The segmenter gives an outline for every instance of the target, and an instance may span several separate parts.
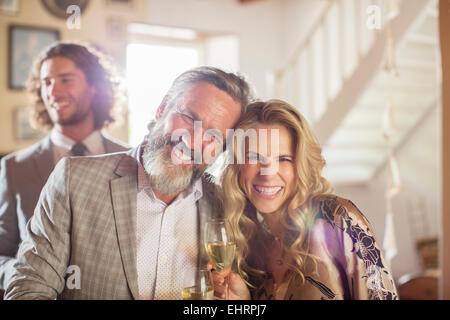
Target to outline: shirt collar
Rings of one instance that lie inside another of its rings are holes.
[[[101,154],[105,152],[103,145],[102,136],[99,130],[96,130],[89,135],[89,136],[85,138],[82,142],[86,147],[91,154]],[[52,143],[57,146],[65,149],[70,150],[76,142],[70,138],[64,135],[55,128],[53,128],[50,134],[50,138]]]
[[[100,154],[105,153],[102,136],[99,130],[96,130],[93,132],[87,137],[82,141],[83,143],[92,154]]]
[[[75,141],[70,138],[65,136],[55,128],[53,128],[50,134],[50,138],[52,143],[57,146],[60,147],[64,148],[68,150],[75,144]]]

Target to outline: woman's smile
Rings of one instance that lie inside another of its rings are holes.
[[[283,188],[282,186],[271,186],[253,185],[253,187],[257,195],[263,199],[270,200],[272,200],[276,198],[282,194]]]

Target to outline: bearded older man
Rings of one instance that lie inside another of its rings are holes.
[[[180,299],[184,271],[206,264],[207,257],[202,244],[202,227],[210,215],[220,214],[220,208],[215,206],[215,186],[204,171],[209,167],[204,158],[199,164],[195,152],[203,152],[211,146],[222,145],[227,129],[233,128],[249,101],[249,86],[242,77],[211,67],[201,67],[187,71],[176,79],[157,111],[155,119],[149,126],[149,134],[139,147],[129,152],[103,156],[65,159],[58,164],[44,188],[34,214],[28,225],[26,238],[20,246],[15,270],[4,296],[8,299]],[[208,139],[198,138],[213,129],[218,135]]]

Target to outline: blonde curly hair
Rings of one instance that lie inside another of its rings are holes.
[[[289,269],[293,271],[286,281],[290,281],[298,275],[303,283],[305,279],[305,271],[310,262],[317,264],[316,258],[309,253],[309,230],[314,222],[317,211],[313,209],[319,197],[330,194],[333,190],[332,186],[321,174],[325,161],[321,154],[321,148],[310,127],[301,114],[292,106],[282,100],[270,100],[266,102],[255,102],[247,106],[246,111],[236,128],[246,130],[255,128],[261,124],[276,124],[286,127],[291,135],[295,149],[294,158],[296,176],[293,190],[281,209],[281,222],[286,232],[282,244],[282,249],[287,261],[292,261],[289,265]],[[235,266],[238,272],[249,285],[253,286],[267,276],[268,247],[273,240],[264,233],[262,226],[257,220],[255,207],[249,202],[239,182],[241,165],[237,164],[230,164],[225,170],[221,179],[223,198],[224,212],[235,234],[237,248]],[[238,145],[235,139],[234,146]]]

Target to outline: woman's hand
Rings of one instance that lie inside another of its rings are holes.
[[[231,272],[231,267],[230,267],[218,272],[213,269],[211,273],[215,296],[219,298],[225,299],[226,295],[226,285],[225,278],[228,277],[229,299],[232,300],[249,300],[251,299],[249,290],[246,284],[242,278],[237,273]],[[212,264],[208,263],[207,267],[210,271],[212,268]]]

